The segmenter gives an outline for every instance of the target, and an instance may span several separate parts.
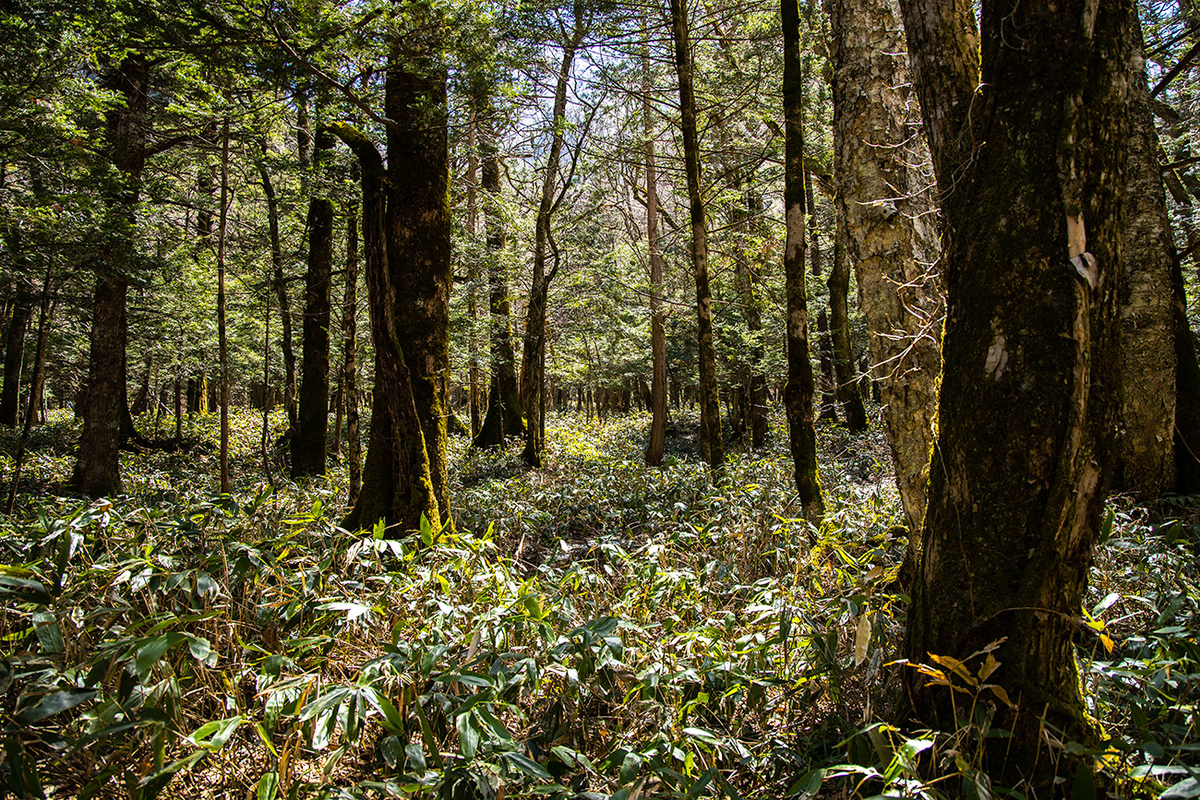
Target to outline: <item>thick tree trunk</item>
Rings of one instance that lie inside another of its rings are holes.
[[[824,515],[824,508],[817,465],[813,405],[814,383],[808,344],[805,274],[806,217],[804,184],[805,180],[803,132],[803,85],[801,80],[799,11],[798,0],[781,0],[784,58],[782,88],[785,125],[784,207],[786,231],[784,266],[787,304],[786,312],[788,377],[785,399],[795,480],[804,516],[814,520]]]
[[[1136,36],[1131,36],[1128,58],[1131,128],[1124,213],[1123,280],[1119,293],[1121,333],[1120,366],[1122,377],[1122,406],[1113,489],[1128,492],[1141,501],[1153,500],[1176,487],[1174,439],[1176,408],[1176,352],[1171,270],[1177,260],[1168,217],[1158,153],[1160,149],[1146,85],[1145,60],[1139,27]]]
[[[72,482],[77,490],[86,496],[95,497],[117,494],[121,489],[118,455],[123,423],[127,416],[125,359],[127,327],[126,300],[129,272],[132,266],[137,204],[145,158],[145,121],[149,84],[148,68],[144,56],[130,52],[105,80],[106,87],[116,92],[124,101],[106,114],[106,145],[119,182],[105,196],[111,231],[100,255],[94,292],[85,416]]]
[[[359,247],[358,236],[359,204],[353,201],[349,206],[347,217],[347,243],[345,289],[342,321],[343,343],[343,359],[342,382],[346,422],[346,460],[348,469],[349,487],[347,504],[353,506],[357,500],[361,485],[361,451],[359,425],[359,406],[357,376],[357,294]]]
[[[281,327],[281,346],[285,371],[284,402],[289,424],[289,433],[295,430],[297,425],[296,368],[292,337],[292,322],[286,281],[283,270],[283,257],[278,218],[278,201],[266,162],[260,161],[258,165],[265,197],[267,201],[268,225],[273,273],[273,286],[280,307]]]
[[[545,270],[548,251],[553,248],[551,224],[566,122],[567,92],[574,55],[584,33],[583,3],[576,0],[573,11],[574,25],[571,37],[563,44],[562,59],[556,85],[551,139],[536,222],[533,256],[533,273],[528,303],[521,372],[521,399],[527,414],[526,444],[523,453],[523,460],[531,466],[540,467],[543,446],[545,385],[544,375],[546,310],[549,286],[558,268],[557,252],[554,253],[554,265],[550,271]]]
[[[451,289],[451,221],[449,205],[449,156],[446,117],[447,71],[441,60],[440,21],[426,19],[422,31],[395,42],[386,82],[385,112],[394,125],[388,126],[387,255],[396,293],[397,310],[395,317],[399,342],[412,374],[412,391],[423,430],[433,490],[441,513],[440,524],[450,526],[447,468],[447,438],[449,355],[449,297]]]
[[[910,536],[910,553],[915,556],[926,505],[926,486],[935,415],[937,375],[940,368],[939,338],[944,308],[940,279],[935,270],[936,237],[932,227],[932,203],[924,186],[929,182],[916,169],[929,158],[907,124],[913,112],[903,34],[895,0],[826,0],[831,15],[834,115],[834,168],[839,216],[845,223],[846,260],[853,261],[868,328],[895,473]]]
[[[381,157],[372,142],[349,125],[340,122],[331,129],[357,155],[361,168],[363,216],[363,253],[372,336],[375,347],[376,390],[372,394],[372,415],[367,456],[362,478],[362,490],[343,524],[348,529],[370,528],[380,521],[403,532],[418,529],[422,516],[434,524],[440,517],[422,427],[414,397],[412,376],[400,343],[397,318],[402,309],[398,296],[398,278],[392,271],[398,264],[389,259],[384,193],[386,176]]]
[[[835,242],[832,268],[827,279],[827,287],[829,292],[830,328],[836,395],[842,407],[848,430],[857,433],[867,430],[868,420],[856,373],[855,360],[852,346],[848,308],[848,298],[850,266],[846,251],[847,234],[843,221],[839,219],[837,225],[838,242]]]
[[[667,415],[666,340],[662,305],[663,261],[658,239],[658,212],[657,173],[655,159],[655,131],[653,121],[651,99],[652,84],[648,46],[643,46],[642,59],[643,81],[643,129],[645,153],[647,241],[650,269],[650,294],[652,369],[653,373],[651,390],[652,422],[645,458],[647,466],[661,466],[664,452]]]
[[[693,80],[693,65],[685,0],[671,0],[670,5],[674,35],[675,65],[679,86],[682,140],[689,201],[692,239],[691,257],[696,288],[696,305],[698,329],[699,390],[701,425],[700,443],[702,457],[709,464],[713,481],[719,483],[724,478],[724,448],[720,415],[720,404],[712,326],[711,299],[708,270],[708,251],[705,212],[700,179],[699,148]]]
[[[484,196],[483,206],[486,230],[487,267],[489,286],[490,347],[491,375],[486,415],[472,444],[477,448],[502,447],[506,435],[524,435],[526,425],[516,376],[510,317],[510,304],[504,259],[506,239],[504,224],[500,209],[500,165],[496,134],[492,122],[493,110],[485,89],[476,99],[479,124],[481,161],[481,186]]]
[[[24,344],[33,308],[32,303],[26,293],[28,289],[19,285],[17,290],[18,296],[14,301],[5,338],[3,373],[3,390],[0,394],[0,424],[15,428],[18,424],[19,416],[19,390],[24,359]]]
[[[1055,774],[1073,781],[1078,758],[1048,745],[1042,731],[1054,731],[1058,740],[1093,746],[1099,741],[1082,699],[1073,645],[1109,476],[1119,401],[1116,295],[1121,285],[1121,221],[1128,123],[1126,58],[1133,3],[1060,0],[1056,5],[984,0],[978,61],[962,8],[948,30],[928,28],[945,4],[903,0],[927,128],[933,132],[945,221],[947,309],[938,420],[920,567],[909,616],[906,646],[909,659],[924,662],[932,654],[965,659],[973,674],[983,666],[980,650],[998,645],[992,655],[999,665],[986,682],[1003,688],[1019,711],[999,703],[992,726],[1013,732],[988,750],[981,768],[995,780],[1037,796],[1056,794]],[[940,728],[953,728],[963,704],[913,670],[908,685],[917,715]],[[958,127],[944,127],[958,110]]]
[[[298,401],[297,425],[291,440],[291,473],[293,478],[323,475],[326,470],[329,393],[330,337],[329,333],[334,211],[332,201],[315,190],[310,200],[308,214],[309,248],[308,267],[305,285],[305,308],[303,320],[302,373]],[[314,163],[316,169],[323,169],[326,154],[332,149],[333,139],[331,132],[322,129],[316,136]]]

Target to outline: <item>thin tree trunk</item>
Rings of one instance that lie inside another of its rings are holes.
[[[724,449],[720,416],[720,405],[712,327],[711,300],[708,271],[708,253],[705,210],[701,193],[699,151],[693,79],[693,68],[686,10],[683,0],[670,0],[674,36],[675,66],[679,84],[683,149],[689,200],[692,240],[692,264],[696,287],[696,304],[698,328],[699,391],[701,411],[701,454],[710,467],[714,482],[720,483],[724,476]]]
[[[835,242],[832,268],[827,279],[827,286],[829,293],[830,325],[836,393],[842,407],[848,430],[858,433],[867,430],[868,422],[865,407],[856,374],[855,361],[851,339],[848,309],[848,298],[850,267],[846,252],[846,240],[848,236],[843,219],[838,219],[837,234],[839,241]]]
[[[345,290],[343,306],[342,327],[344,340],[342,381],[346,419],[346,458],[348,469],[349,484],[347,504],[352,506],[356,503],[361,487],[361,451],[359,427],[359,403],[357,383],[357,297],[359,246],[358,238],[359,232],[358,224],[359,206],[356,201],[349,204],[347,219],[347,244]]]
[[[292,337],[292,323],[286,282],[283,271],[283,256],[278,217],[278,202],[266,161],[260,161],[258,165],[265,197],[267,201],[268,225],[273,273],[273,285],[280,308],[281,326],[281,346],[285,371],[284,402],[288,420],[289,434],[295,431],[297,425],[296,368]]]
[[[218,273],[217,314],[219,344],[220,394],[220,480],[221,492],[225,494],[230,492],[229,469],[229,398],[228,347],[226,323],[226,293],[225,289],[227,229],[229,205],[231,201],[228,176],[229,158],[229,121],[227,116],[222,124],[222,143],[220,173],[220,200],[217,247],[217,269]]]
[[[561,64],[556,86],[551,140],[535,227],[532,282],[528,301],[521,374],[521,399],[527,413],[527,432],[523,460],[531,466],[540,467],[544,432],[544,374],[546,307],[550,282],[557,271],[558,261],[556,252],[554,266],[548,273],[546,269],[547,251],[553,247],[551,223],[565,128],[567,93],[573,59],[584,32],[583,2],[576,0],[573,10],[574,26],[570,39],[564,43]]]
[[[510,317],[510,303],[503,254],[506,244],[504,224],[500,210],[500,165],[496,134],[491,119],[493,114],[486,88],[473,98],[477,108],[476,117],[480,122],[481,185],[484,195],[484,208],[489,289],[489,315],[491,323],[490,347],[491,373],[487,410],[479,431],[472,443],[474,447],[485,448],[502,446],[505,435],[520,435],[525,433],[526,425],[516,376]]]
[[[645,458],[648,466],[661,466],[664,452],[667,415],[666,341],[662,301],[663,261],[658,238],[658,210],[657,177],[655,158],[655,137],[651,100],[652,83],[648,47],[644,44],[642,54],[643,85],[643,131],[645,142],[647,244],[650,264],[650,295],[652,366],[653,372],[651,392],[652,414],[651,432]]]
[[[3,373],[3,390],[0,394],[0,424],[14,428],[18,425],[19,415],[19,393],[24,357],[24,344],[33,309],[32,302],[27,295],[28,290],[23,281],[19,281],[5,338]],[[20,258],[20,250],[13,255]]]
[[[787,304],[786,312],[788,379],[785,398],[795,479],[804,515],[812,521],[823,517],[824,509],[817,464],[813,405],[814,383],[808,344],[805,274],[806,215],[804,186],[803,95],[800,58],[800,30],[798,0],[782,0],[781,7],[784,52],[783,95],[785,139],[784,207],[786,230],[784,264]]]
[[[24,421],[14,460],[10,490],[5,513],[10,515],[14,514],[15,502],[23,463],[27,445],[38,410],[40,397],[35,389],[39,370],[44,373],[45,354],[51,315],[51,298],[52,294],[51,269],[48,267],[44,279],[39,313],[37,342],[36,346],[34,374],[28,399]]]
[[[482,409],[479,364],[478,307],[479,259],[472,257],[468,265],[468,306],[469,328],[469,393],[470,433],[473,438],[479,433],[482,422]],[[479,165],[476,133],[478,125],[478,114],[473,110],[468,129],[467,219],[466,224],[468,237],[473,244],[476,240],[478,224],[477,192]]]
[[[264,400],[262,406],[262,413],[260,446],[264,475],[268,484],[273,483],[272,473],[269,454],[269,440],[270,414],[273,404],[273,394],[271,382],[270,366],[271,342],[270,338],[271,294],[270,282],[272,276],[268,273],[264,281],[264,303],[263,366],[263,382]]]

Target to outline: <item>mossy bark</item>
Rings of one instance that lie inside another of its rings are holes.
[[[868,427],[868,420],[857,375],[850,330],[848,303],[850,265],[847,253],[847,241],[849,237],[844,218],[839,211],[837,229],[839,242],[835,243],[832,268],[827,279],[830,315],[829,320],[837,400],[841,403],[847,429],[856,433],[865,431]]]
[[[398,328],[397,276],[393,274],[394,263],[388,258],[383,162],[373,143],[348,124],[338,123],[330,129],[347,144],[359,159],[362,183],[362,210],[363,258],[372,336],[375,347],[375,389],[372,394],[372,420],[361,491],[343,525],[352,530],[371,527],[380,521],[401,532],[418,529],[423,516],[432,522],[441,519],[422,427],[414,397],[412,376],[401,344]]]
[[[662,306],[663,261],[658,234],[658,213],[657,174],[655,154],[655,130],[652,113],[651,92],[653,88],[648,48],[646,44],[642,50],[643,129],[645,157],[647,244],[650,272],[650,293],[652,374],[651,400],[652,422],[645,458],[647,466],[661,466],[664,452],[667,415],[667,383],[665,327]]]
[[[447,71],[442,55],[441,23],[431,17],[394,43],[385,86],[385,114],[392,122],[387,131],[388,167],[386,214],[387,258],[395,290],[397,335],[411,373],[413,397],[424,435],[433,490],[441,510],[441,525],[450,525],[447,467],[449,348],[449,297],[451,289],[451,225],[449,187],[449,157],[446,113]]]
[[[781,7],[784,52],[783,93],[785,137],[784,207],[786,231],[784,266],[787,305],[786,312],[788,376],[785,400],[795,481],[805,516],[815,520],[824,515],[824,508],[817,464],[813,404],[814,382],[807,333],[807,302],[805,281],[806,212],[803,125],[803,86],[800,59],[800,34],[798,0],[782,0]]]
[[[993,726],[1013,732],[987,749],[983,768],[995,780],[1039,796],[1056,794],[1055,775],[1073,780],[1077,760],[1058,748],[1051,753],[1041,731],[1054,730],[1061,741],[1096,745],[1099,738],[1083,704],[1073,645],[1109,476],[1119,397],[1116,296],[1121,283],[1121,218],[1128,129],[1126,49],[1133,4],[1061,0],[1056,6],[1008,1],[983,3],[979,59],[964,44],[972,29],[968,6],[937,3],[904,0],[909,46],[916,63],[927,129],[935,132],[935,159],[943,202],[947,303],[938,421],[920,566],[907,626],[906,655],[922,663],[933,654],[965,659],[996,641],[999,667],[987,680],[1004,688],[1019,712],[999,702]],[[947,687],[931,685],[913,669],[908,683],[916,714],[944,730],[957,727],[955,701]],[[958,51],[968,63],[946,63]],[[929,30],[941,21],[951,30]]]

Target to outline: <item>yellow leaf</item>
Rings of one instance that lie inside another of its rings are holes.
[[[1106,634],[1100,634],[1100,639],[1109,654],[1113,652],[1115,645],[1114,641]]]
[[[1000,664],[990,652],[988,654],[984,664],[980,669],[978,673],[980,680],[986,680],[995,670],[999,668]]]
[[[949,682],[944,672],[932,667],[922,664],[920,665],[916,665],[916,667],[920,673],[932,677],[941,682],[947,683]]]
[[[962,662],[950,656],[941,656],[930,653],[930,658],[937,663],[951,670],[973,686],[978,684],[978,682]]]
[[[866,660],[868,652],[872,629],[870,618],[868,613],[863,613],[858,621],[855,640],[855,665],[858,666]]]
[[[1018,710],[1018,707],[1012,702],[1004,688],[998,685],[988,685],[988,687],[1001,701],[1014,710]]]

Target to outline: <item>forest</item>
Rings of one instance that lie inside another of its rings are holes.
[[[622,800],[721,798],[1200,798],[1200,217],[1200,7],[1187,0],[94,0],[4,0],[0,23],[0,798],[384,798]]]

